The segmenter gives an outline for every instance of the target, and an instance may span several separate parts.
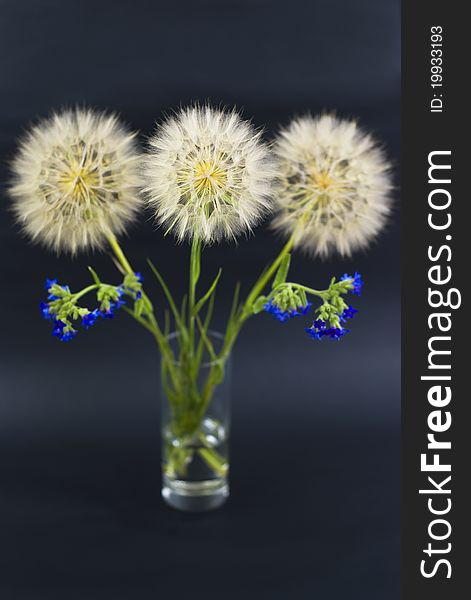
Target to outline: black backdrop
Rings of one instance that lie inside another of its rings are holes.
[[[172,3],[142,1],[0,0],[0,137],[2,195],[0,209],[0,521],[0,597],[5,600],[138,598],[142,600],[163,596],[215,599],[263,598],[396,599],[399,593],[398,475],[399,467],[399,214],[371,250],[343,262],[335,258],[316,262],[297,254],[293,272],[302,280],[321,286],[333,275],[359,269],[367,282],[350,335],[339,342],[308,340],[299,321],[282,325],[263,314],[249,322],[234,352],[233,376],[232,495],[224,509],[211,515],[183,515],[164,507],[159,497],[159,416],[158,359],[152,340],[123,314],[64,345],[53,339],[37,312],[45,276],[54,276],[76,287],[88,281],[86,265],[90,263],[105,277],[115,275],[106,254],[59,259],[22,239],[10,215],[4,189],[16,137],[31,119],[48,114],[49,109],[78,102],[116,110],[145,136],[165,110],[198,99],[239,106],[258,125],[266,124],[268,137],[295,113],[336,109],[341,116],[355,115],[384,141],[397,170],[399,138],[400,33],[398,0],[271,1],[267,0],[182,0]],[[208,279],[224,264],[216,318],[222,320],[233,283],[240,277],[251,282],[281,243],[264,227],[237,247],[225,245],[205,251],[205,272]],[[143,271],[146,255],[154,258],[179,294],[186,280],[186,247],[176,248],[144,219],[123,242],[133,263]]]

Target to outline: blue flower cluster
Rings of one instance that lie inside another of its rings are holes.
[[[75,337],[77,333],[75,329],[68,327],[66,323],[60,320],[54,320],[54,325],[52,335],[59,338],[59,340],[65,342],[69,341]]]
[[[94,325],[97,320],[101,315],[100,310],[96,309],[83,316],[82,321],[82,326],[87,330]]]
[[[284,322],[296,316],[305,315],[310,311],[312,304],[307,301],[306,292],[315,294],[321,297],[323,302],[315,311],[315,319],[310,327],[305,329],[306,333],[313,339],[319,340],[325,337],[338,340],[350,331],[343,326],[348,320],[353,318],[358,311],[350,305],[345,302],[344,297],[348,292],[360,296],[363,284],[361,275],[355,271],[354,275],[345,274],[338,280],[333,278],[328,289],[322,292],[318,292],[294,283],[283,283],[276,286],[272,292],[272,298],[263,300],[260,298],[264,310],[280,321]]]
[[[325,337],[329,337],[333,339],[339,340],[344,335],[350,331],[343,328],[330,327],[322,320],[318,319],[313,322],[313,325],[305,330],[308,335],[314,339],[319,340]]]
[[[339,327],[335,327],[328,325],[325,321],[318,319],[313,322],[312,326],[305,330],[311,338],[318,340],[322,339],[323,337],[327,337],[338,340],[350,331],[341,326]],[[348,306],[339,317],[340,323],[344,323],[349,319],[353,318],[358,311],[351,306]]]
[[[112,318],[117,310],[127,303],[122,298],[124,294],[124,290],[120,285],[116,289],[117,293],[117,297],[116,301],[108,301],[103,303],[104,305],[100,310],[96,309],[98,311],[97,317],[102,316],[100,317],[107,318]],[[87,329],[96,322],[96,318],[85,328]],[[97,311],[92,311],[95,313]]]
[[[71,327],[71,325],[57,318],[51,311],[49,303],[41,302],[40,307],[41,313],[44,319],[52,322],[53,326],[52,335],[59,338],[62,341],[69,341],[74,338],[77,333],[77,331]],[[58,299],[52,294],[49,294],[47,298],[51,301]]]
[[[73,320],[81,319],[81,324],[86,331],[94,325],[99,318],[112,318],[114,314],[125,302],[122,298],[124,291],[123,287],[104,286],[101,290],[102,299],[100,308],[92,311],[77,306],[75,298],[68,287],[59,285],[56,279],[47,279],[45,287],[48,293],[47,302],[40,302],[40,310],[43,318],[53,323],[52,335],[61,341],[66,342],[72,340],[78,332],[72,325]]]
[[[295,309],[287,310],[283,310],[278,306],[274,302],[272,298],[271,300],[264,305],[264,310],[273,316],[281,322],[284,322],[294,317],[307,314],[313,303],[308,302],[305,306],[300,306]]]

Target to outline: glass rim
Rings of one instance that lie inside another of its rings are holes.
[[[210,328],[207,332],[208,337],[211,337],[222,341],[225,339],[225,335],[218,331],[211,329]],[[201,362],[199,368],[209,368],[212,366],[223,363],[223,359],[220,358],[215,360],[209,361]],[[166,336],[165,339],[170,342],[178,338],[181,332],[177,331],[173,331]],[[178,360],[171,360],[172,364],[179,367],[182,363]]]

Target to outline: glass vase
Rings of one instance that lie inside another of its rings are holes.
[[[228,448],[229,444],[230,410],[230,357],[224,361],[211,359],[205,342],[200,348],[201,358],[196,362],[182,354],[178,333],[173,333],[167,338],[177,360],[169,362],[163,358],[161,363],[162,449],[162,495],[167,505],[179,510],[196,512],[216,509],[225,502],[229,494],[228,476],[229,466]],[[223,335],[209,330],[207,338],[217,353],[223,342]]]

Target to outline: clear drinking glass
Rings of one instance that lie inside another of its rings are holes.
[[[225,502],[229,494],[228,476],[229,466],[230,386],[230,358],[224,362],[211,359],[205,347],[202,351],[199,367],[195,369],[194,362],[187,361],[179,353],[178,333],[173,333],[168,338],[175,355],[181,357],[170,365],[162,359],[162,486],[162,495],[167,504],[174,508],[185,511],[205,511],[217,508]],[[223,335],[210,330],[208,337],[217,353],[223,342]]]

